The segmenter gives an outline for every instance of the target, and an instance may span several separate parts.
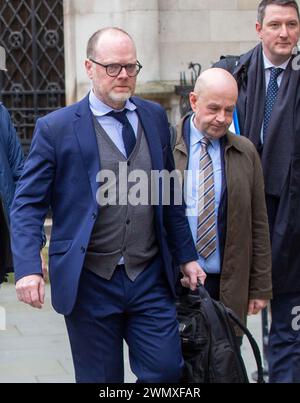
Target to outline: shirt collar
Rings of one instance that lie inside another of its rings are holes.
[[[280,68],[284,70],[286,69],[288,65],[291,58],[291,57],[286,61],[282,64],[278,66],[276,66],[272,63],[271,62],[267,57],[263,50],[263,54],[264,66],[265,70],[269,69],[273,67],[278,68]]]
[[[90,107],[92,111],[95,116],[103,116],[114,110],[114,109],[107,105],[96,97],[93,90],[91,90],[89,94],[89,101]],[[129,100],[127,100],[123,109],[128,109],[126,110],[132,111],[136,110],[136,105],[135,105]]]
[[[191,117],[190,122],[190,142],[191,146],[195,145],[195,144],[199,143],[204,136],[202,132],[198,129],[196,127],[194,124],[194,118],[195,114],[194,113]],[[215,149],[217,148],[219,143],[219,139],[211,140],[210,138],[210,145]]]

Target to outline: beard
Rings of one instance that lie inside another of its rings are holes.
[[[113,91],[111,91],[109,95],[110,99],[114,102],[126,102],[131,96],[133,92],[134,91],[128,90],[127,92],[121,93],[116,93]]]

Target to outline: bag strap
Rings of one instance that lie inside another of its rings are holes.
[[[200,283],[197,288],[199,295],[201,299],[201,304],[206,308],[203,310],[203,314],[205,314],[207,318],[207,322],[209,323],[210,327],[214,329],[214,334],[217,335],[221,335],[222,333],[222,327],[221,327],[219,319],[214,306],[213,301],[209,294],[202,284]]]
[[[244,333],[248,339],[252,349],[255,359],[257,367],[257,372],[258,376],[257,383],[265,383],[263,375],[263,371],[262,362],[260,351],[256,341],[249,330],[248,329],[239,319],[236,315],[231,309],[226,307],[226,309],[228,313],[230,318]]]
[[[226,307],[222,303],[222,305],[227,312],[230,318],[237,326],[241,329],[248,339],[252,349],[256,363],[258,376],[257,383],[265,383],[263,376],[263,372],[262,361],[259,348],[254,338],[250,332],[247,328],[239,319],[236,315],[230,308]],[[208,318],[209,322],[214,324],[212,325],[219,329],[219,321],[216,314],[214,304],[213,306],[213,301],[209,294],[202,284],[200,283],[197,288],[202,301],[205,305],[208,313]]]

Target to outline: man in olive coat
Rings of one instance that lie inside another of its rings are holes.
[[[214,68],[203,72],[197,80],[194,91],[190,95],[190,101],[193,113],[183,118],[178,126],[174,155],[176,168],[183,174],[184,170],[188,170],[185,180],[187,214],[194,239],[200,256],[199,263],[207,275],[205,286],[213,298],[220,300],[229,307],[245,322],[247,314],[256,314],[265,306],[272,295],[271,276],[271,258],[269,234],[264,192],[263,175],[259,157],[253,145],[248,139],[231,134],[228,129],[231,123],[238,94],[236,81],[229,73],[222,69]],[[210,228],[205,227],[206,237],[206,245],[202,245],[201,234],[202,227],[210,220]],[[212,165],[210,179],[203,178],[203,171]],[[213,205],[210,218],[205,218],[206,205]],[[203,143],[206,139],[208,156],[203,155]],[[205,189],[205,183],[211,180],[210,189]],[[210,200],[204,199],[210,194]],[[209,238],[208,234],[214,235]]]

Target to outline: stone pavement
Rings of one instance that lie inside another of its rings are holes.
[[[42,310],[36,310],[16,300],[14,285],[5,283],[1,286],[0,295],[0,383],[70,383],[74,382],[74,373],[72,365],[71,353],[63,317],[54,311],[50,303],[50,289],[48,284],[46,290],[46,301]],[[248,326],[261,347],[261,325],[260,316],[250,317]],[[244,342],[242,349],[247,369],[250,375],[255,369],[255,364],[248,343]],[[134,382],[135,378],[129,369],[128,358],[126,349],[125,354],[126,369],[125,382]],[[5,321],[7,330],[1,330]],[[4,311],[6,315],[6,322],[3,316]]]

